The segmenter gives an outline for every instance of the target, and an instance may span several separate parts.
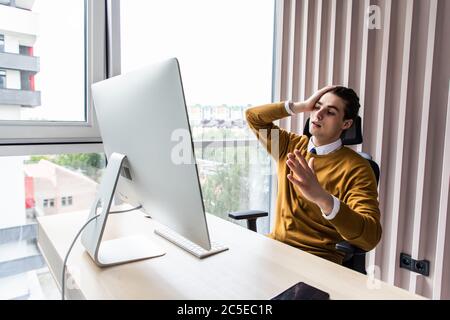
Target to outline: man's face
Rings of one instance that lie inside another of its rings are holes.
[[[345,110],[345,102],[339,97],[329,92],[324,94],[316,104],[310,118],[310,132],[314,138],[314,142],[319,145],[323,145],[331,143],[339,139],[343,130],[350,128],[353,122],[352,120],[344,120]]]

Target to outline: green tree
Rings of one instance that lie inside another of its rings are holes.
[[[50,157],[48,156],[31,156],[30,159],[25,161],[26,164],[33,164],[37,163],[41,160],[43,159],[46,160],[51,161]]]
[[[105,159],[104,155],[96,153],[90,153],[88,154],[63,154],[58,156],[54,159],[52,161],[57,164],[62,166],[68,168],[78,171],[80,171],[87,176],[98,182],[99,182],[101,175],[101,171],[105,166]]]
[[[106,162],[105,158],[103,154],[93,153],[87,154],[64,154],[52,156],[53,155],[35,156],[31,156],[29,160],[26,161],[27,164],[37,163],[42,160],[46,160],[54,163],[63,167],[70,169],[74,171],[79,171],[85,175],[98,182],[100,181],[101,176],[103,167],[105,169]]]
[[[218,169],[216,174],[208,176],[202,187],[203,197],[204,195],[205,210],[210,213],[225,219],[228,219],[227,213],[248,207],[248,197],[246,194],[248,191],[248,184],[247,182],[245,165],[235,164],[237,165],[222,166]]]

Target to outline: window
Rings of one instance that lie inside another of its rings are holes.
[[[67,196],[69,197],[62,197],[61,200],[61,204],[63,207],[66,206],[71,206],[73,201],[73,197],[71,196]]]
[[[24,48],[33,47],[35,59],[22,62],[22,68],[26,73],[30,72],[34,74],[36,89],[33,94],[22,94],[20,83],[13,83],[16,77],[11,74],[11,86],[18,90],[16,94],[17,104],[9,102],[10,106],[14,104],[19,111],[14,113],[19,116],[14,120],[51,121],[85,121],[85,105],[84,101],[85,73],[84,52],[85,48],[84,29],[84,5],[82,1],[76,0],[69,0],[62,3],[43,0],[36,0],[30,8],[33,14],[26,15],[26,22],[36,27],[34,34],[25,38],[21,31],[25,26],[4,23],[8,33],[8,52],[24,55],[30,55],[31,51],[29,49],[24,52]],[[23,15],[23,11],[19,8],[14,8],[11,15]],[[11,119],[6,115],[0,114],[0,119]],[[11,72],[20,75],[20,71],[13,70]],[[64,48],[63,55],[60,48]],[[7,104],[4,100],[0,104]],[[25,90],[30,90],[29,86]]]
[[[22,55],[29,56],[33,56],[33,47],[26,46],[22,45],[20,45],[19,48],[19,54]]]
[[[55,199],[44,199],[43,202],[43,206],[44,208],[53,207],[55,206]]]
[[[0,70],[0,89],[2,89],[6,88],[6,70]]]
[[[60,295],[36,244],[36,217],[89,209],[92,204],[105,162],[103,154],[94,153],[103,149],[97,144],[101,141],[93,112],[88,87],[93,83],[105,79],[106,1],[68,0],[61,3],[43,0],[11,1],[0,0],[0,4],[5,4],[11,7],[0,6],[1,54],[0,65],[0,154],[0,193],[6,201],[0,201],[0,251],[2,255],[0,270],[0,298],[5,299],[58,299]],[[61,194],[66,197],[66,206],[61,205]],[[13,66],[23,62],[19,71]]]
[[[0,30],[2,30],[6,59],[2,59],[0,69],[9,69],[6,78],[9,87],[0,96],[0,145],[15,145],[31,143],[86,143],[102,142],[92,109],[89,86],[93,83],[105,79],[105,11],[106,1],[71,0],[54,2],[45,0],[15,2],[18,6],[12,7],[0,6]],[[14,66],[21,64],[20,71]],[[49,150],[41,146],[41,150]],[[29,125],[33,130],[28,130]]]
[[[121,2],[121,71],[125,72],[168,57],[178,57],[195,145],[195,149],[206,210],[226,219],[228,211],[256,208],[269,210],[270,188],[270,162],[267,153],[260,147],[253,134],[248,130],[244,113],[249,106],[271,102],[272,89],[272,60],[274,29],[274,0],[218,1],[205,0],[189,1],[178,0],[160,1],[137,0]],[[264,232],[268,231],[268,220],[258,229]]]

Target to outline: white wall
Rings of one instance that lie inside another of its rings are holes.
[[[25,186],[23,168],[23,157],[0,157],[0,229],[3,228],[25,224],[26,220],[25,209]]]
[[[9,34],[7,33],[13,32],[17,34],[30,35],[38,35],[39,25],[38,20],[38,16],[35,12],[20,9],[12,7],[2,5],[0,8],[0,33]]]
[[[21,88],[21,82],[20,71],[14,70],[6,70],[6,88],[9,89],[15,89],[20,90]],[[20,108],[19,106],[16,107]]]

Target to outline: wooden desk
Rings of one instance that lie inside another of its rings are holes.
[[[111,239],[126,235],[144,233],[167,251],[166,256],[102,269],[96,266],[84,249],[79,239],[73,249],[68,264],[68,271],[74,280],[67,282],[67,299],[255,299],[268,300],[298,282],[302,281],[329,293],[332,299],[424,299],[422,297],[382,282],[375,283],[366,276],[248,230],[242,227],[212,216],[208,215],[209,230],[212,238],[228,246],[228,251],[200,260],[152,232],[158,223],[147,218],[140,212],[134,212],[110,216],[105,233],[105,239]],[[38,218],[38,244],[56,281],[60,287],[63,259],[76,233],[87,220],[87,212],[79,212]]]

